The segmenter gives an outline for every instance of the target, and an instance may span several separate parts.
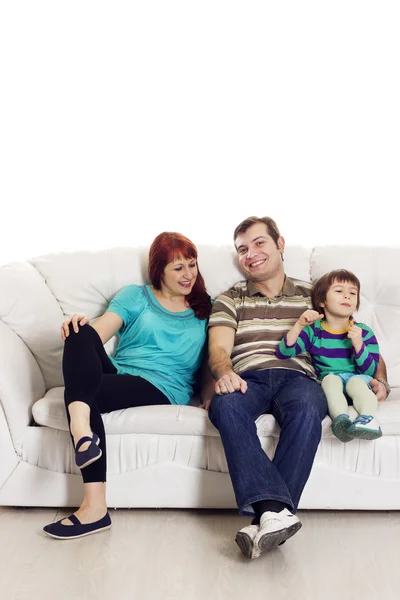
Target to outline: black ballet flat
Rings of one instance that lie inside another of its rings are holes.
[[[87,524],[82,524],[77,517],[73,514],[58,521],[44,527],[43,530],[47,535],[57,539],[75,539],[110,529],[112,524],[108,511],[105,516],[99,520],[95,522]],[[71,525],[65,525],[61,522],[67,517],[73,524]]]
[[[102,451],[99,447],[99,437],[95,434],[93,434],[93,437],[83,436],[77,443],[75,449],[75,461],[77,466],[82,469],[86,467],[94,462],[99,459],[102,455]],[[80,452],[79,449],[84,442],[90,442],[89,447],[85,450]]]

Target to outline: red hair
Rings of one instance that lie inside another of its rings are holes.
[[[163,232],[156,237],[151,245],[149,252],[149,261],[148,272],[151,283],[155,289],[160,290],[165,268],[168,264],[181,257],[187,260],[196,259],[198,255],[196,246],[187,238],[180,233],[172,232]],[[211,312],[211,300],[206,290],[204,280],[199,270],[191,293],[187,297],[189,305],[195,313],[196,317],[202,320],[207,319]]]

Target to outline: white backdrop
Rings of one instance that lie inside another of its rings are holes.
[[[325,243],[398,244],[398,221],[400,146],[399,10],[397,1],[276,2],[203,0],[124,2],[36,0],[32,2],[3,3],[0,10],[1,154],[0,200],[1,204],[0,263],[58,250],[81,249],[148,243],[162,230],[180,230],[196,243],[213,242],[231,243],[232,230],[239,221],[252,214],[274,216],[288,242],[309,245]]]

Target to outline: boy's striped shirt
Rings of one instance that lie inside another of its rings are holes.
[[[286,336],[282,340],[277,350],[277,357],[284,360],[300,355],[305,352],[310,353],[318,379],[323,379],[327,374],[350,373],[358,373],[368,375],[373,377],[379,362],[379,346],[373,331],[366,325],[362,323],[353,323],[362,329],[362,346],[359,352],[355,352],[351,341],[347,336],[350,326],[344,331],[336,332],[329,330],[321,319],[303,329],[294,345],[288,346]]]

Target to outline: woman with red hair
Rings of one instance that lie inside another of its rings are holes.
[[[122,289],[111,301],[106,312],[90,326],[87,317],[76,314],[65,320],[61,327],[61,335],[65,343],[63,359],[66,410],[75,452],[75,460],[82,473],[85,492],[83,503],[76,513],[67,518],[46,526],[43,530],[50,536],[61,539],[72,539],[111,528],[111,522],[106,503],[106,449],[104,428],[101,413],[145,405],[189,404],[197,374],[203,362],[208,318],[211,311],[211,302],[197,264],[197,249],[191,241],[179,233],[163,232],[154,239],[149,251],[149,273],[150,285],[130,285]],[[119,333],[119,342],[113,357],[107,355],[103,346],[115,333]],[[214,392],[210,375],[203,391],[203,401]]]

